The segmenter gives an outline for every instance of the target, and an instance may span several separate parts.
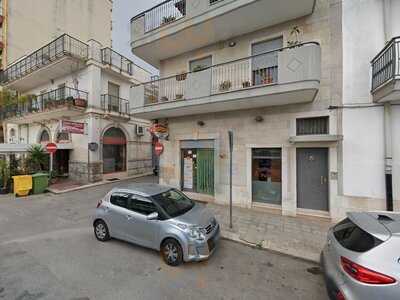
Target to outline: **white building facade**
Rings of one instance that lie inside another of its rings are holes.
[[[152,173],[151,137],[148,131],[149,122],[132,118],[130,114],[130,91],[132,86],[150,79],[149,74],[118,53],[94,40],[83,42],[67,34],[64,34],[7,67],[1,74],[1,83],[4,88],[29,96],[27,100],[3,108],[2,117],[6,144],[15,144],[15,149],[19,149],[23,152],[34,144],[41,144],[45,147],[49,143],[56,143],[58,149],[54,156],[54,171],[59,174],[81,182],[96,182],[108,177],[126,176]],[[67,128],[73,126],[72,130]]]
[[[164,151],[160,157],[160,181],[191,193],[197,198],[224,204],[229,203],[229,150],[228,131],[233,130],[233,201],[235,205],[280,210],[285,216],[308,215],[328,218],[335,220],[342,218],[347,211],[365,209],[386,209],[388,194],[385,178],[385,137],[384,107],[376,98],[376,90],[371,94],[371,61],[394,35],[398,26],[394,13],[399,10],[397,1],[366,0],[330,1],[321,0],[281,1],[278,6],[274,1],[227,0],[213,1],[176,0],[166,2],[136,16],[131,21],[131,44],[133,53],[160,69],[160,79],[132,88],[133,116],[151,120],[168,128],[169,138],[163,141]],[[397,127],[395,119],[396,108],[392,107],[390,126],[392,133],[391,148],[392,162],[394,207],[398,208],[396,145],[393,130]],[[371,35],[368,45],[362,40]]]

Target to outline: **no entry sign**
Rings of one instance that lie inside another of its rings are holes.
[[[54,143],[48,143],[46,146],[46,148],[47,152],[52,154],[56,152],[57,150],[57,145]]]
[[[155,145],[155,149],[154,147],[155,153],[158,157],[159,156],[163,153],[164,149],[164,145],[162,143],[158,142]]]

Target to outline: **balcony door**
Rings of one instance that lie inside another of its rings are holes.
[[[252,56],[256,56],[252,58],[252,79],[253,85],[257,85],[270,84],[277,83],[278,79],[278,53],[277,51],[270,53],[269,52],[283,47],[283,38],[282,37],[275,39],[256,43],[252,45]]]
[[[120,86],[111,82],[108,82],[108,92],[109,96],[108,103],[108,110],[110,111],[119,112],[119,104],[120,90]]]

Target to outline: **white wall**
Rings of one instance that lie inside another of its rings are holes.
[[[383,108],[343,108],[343,131],[344,135],[343,148],[343,195],[348,196],[376,198],[385,199],[384,164],[384,142],[383,119]],[[348,0],[343,2],[342,16],[343,20],[343,105],[372,104],[371,87],[371,70],[370,61],[383,47],[385,42],[384,35],[383,8],[381,0]]]

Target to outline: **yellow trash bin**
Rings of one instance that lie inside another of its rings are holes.
[[[20,196],[27,196],[32,188],[32,176],[30,175],[25,175],[21,176],[14,176],[12,177],[14,182],[14,194]]]

